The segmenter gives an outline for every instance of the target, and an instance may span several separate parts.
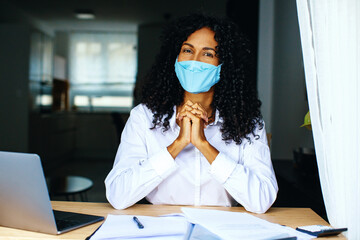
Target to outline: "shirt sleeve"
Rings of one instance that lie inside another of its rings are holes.
[[[242,150],[241,159],[233,159],[227,154],[223,152],[220,152],[212,164],[210,170],[212,175],[217,181],[221,183],[231,196],[247,210],[256,213],[264,213],[269,209],[276,199],[278,188],[276,179],[271,160],[269,148],[267,144],[265,126],[261,129],[257,129],[256,133],[259,137],[259,139],[252,138],[250,143],[244,138],[244,142],[240,147]]]
[[[166,178],[178,168],[172,157],[165,147],[149,157],[147,148],[152,146],[147,146],[146,139],[146,132],[149,131],[149,125],[144,112],[137,107],[131,111],[130,116],[125,126],[121,137],[121,141],[115,159],[113,168],[105,179],[106,196],[110,204],[117,209],[124,209],[134,204],[146,196]]]

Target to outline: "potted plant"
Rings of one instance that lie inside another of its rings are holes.
[[[294,150],[293,152],[294,156],[295,166],[297,168],[306,175],[310,174],[312,175],[317,173],[317,166],[316,159],[315,150],[311,148],[307,148],[301,147],[299,148]],[[299,127],[304,127],[311,131],[312,130],[311,123],[310,115],[309,111],[308,111],[304,118],[304,123]]]

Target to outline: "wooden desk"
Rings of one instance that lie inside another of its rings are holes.
[[[53,201],[52,204],[55,210],[69,211],[88,214],[100,215],[105,217],[109,214],[117,214],[140,215],[155,216],[172,213],[181,212],[181,206],[158,205],[142,204],[135,205],[125,210],[117,210],[107,203],[72,202],[67,202]],[[329,224],[325,221],[309,208],[272,208],[265,214],[251,214],[253,215],[271,222],[289,226],[294,228],[298,226],[319,224],[323,225],[327,225]],[[59,235],[51,235],[15,229],[3,227],[0,227],[0,239],[81,239],[83,240],[99,227],[102,222],[100,222],[88,226]],[[199,208],[213,209],[237,212],[245,212],[244,208],[240,207],[201,207]],[[346,239],[343,235],[335,237],[327,238],[320,238],[323,239]]]

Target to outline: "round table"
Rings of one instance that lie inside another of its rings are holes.
[[[50,196],[65,196],[67,201],[75,201],[75,196],[79,194],[81,201],[88,201],[86,192],[92,188],[93,184],[92,180],[89,179],[85,177],[77,176],[62,176],[60,177],[55,177],[47,178],[47,183],[49,191]]]

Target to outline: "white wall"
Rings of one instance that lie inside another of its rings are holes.
[[[275,0],[260,0],[259,19],[258,63],[258,89],[259,97],[262,102],[261,110],[266,126],[267,132],[272,132],[272,115],[273,73],[274,36],[275,4]]]
[[[0,24],[0,83],[0,150],[28,152],[28,119],[29,97],[29,85],[28,81],[29,73],[30,34],[30,28],[27,26],[16,24]]]
[[[69,32],[63,31],[56,31],[54,39],[54,55],[57,55],[62,57],[65,58],[65,59],[68,64],[69,38]]]

